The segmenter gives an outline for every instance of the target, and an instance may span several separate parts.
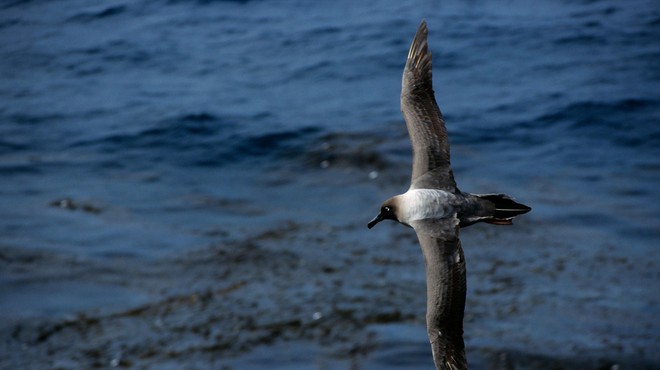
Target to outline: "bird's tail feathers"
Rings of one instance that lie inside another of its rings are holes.
[[[494,205],[493,215],[483,220],[484,222],[497,225],[512,225],[512,219],[519,215],[529,212],[531,208],[523,204],[517,202],[507,195],[503,194],[483,194],[476,197],[489,201]]]

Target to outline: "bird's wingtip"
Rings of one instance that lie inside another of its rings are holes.
[[[417,30],[410,47],[407,59],[406,70],[412,71],[419,74],[430,73],[431,65],[431,54],[428,50],[428,44],[427,40],[428,36],[428,28],[425,20],[422,20]]]

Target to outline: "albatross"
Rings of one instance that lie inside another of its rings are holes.
[[[510,196],[503,194],[474,194],[460,191],[455,182],[450,160],[448,137],[443,117],[435,99],[432,83],[432,57],[428,50],[426,21],[421,21],[410,47],[402,79],[401,108],[412,145],[413,159],[412,175],[410,188],[404,193],[387,199],[381,206],[378,215],[367,224],[369,229],[384,220],[392,220],[413,228],[417,235],[423,253],[426,271],[427,297],[426,324],[436,370],[468,369],[463,338],[463,319],[466,295],[466,270],[464,256],[459,237],[459,229],[480,222],[498,225],[511,225],[514,217],[529,212],[531,208],[515,201]]]

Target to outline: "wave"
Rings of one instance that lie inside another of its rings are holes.
[[[533,121],[542,127],[560,127],[574,134],[604,140],[616,146],[635,147],[656,147],[660,142],[660,117],[656,116],[654,121],[652,117],[660,102],[648,99],[627,98],[609,102],[595,101],[587,101],[572,103],[560,108],[553,112],[544,114]]]
[[[648,148],[660,146],[660,118],[657,111],[660,101],[638,98],[625,98],[611,101],[600,101],[588,100],[568,103],[551,109],[535,117],[505,121],[502,117],[516,110],[517,106],[499,107],[485,116],[451,118],[447,121],[469,121],[482,122],[488,119],[488,123],[480,123],[479,126],[458,124],[450,128],[450,138],[452,142],[474,145],[515,145],[519,148],[528,148],[561,141],[570,142],[577,140],[599,141],[604,144],[623,147],[641,147]]]
[[[304,155],[309,138],[319,132],[318,128],[308,127],[292,130],[264,130],[263,127],[269,125],[269,115],[239,118],[222,117],[206,112],[181,114],[175,117],[162,120],[150,126],[135,132],[112,134],[89,140],[78,141],[69,145],[69,149],[98,151],[115,156],[120,160],[130,157],[134,159],[143,157],[145,164],[154,160],[178,165],[223,166],[231,163],[247,161],[257,158],[270,157],[274,159]],[[257,131],[255,125],[260,125]]]
[[[81,12],[67,19],[67,21],[72,22],[77,22],[86,23],[115,16],[125,13],[127,9],[127,5],[113,5],[115,6],[110,6],[94,11],[89,11]]]

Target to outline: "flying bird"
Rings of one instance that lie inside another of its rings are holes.
[[[367,224],[370,229],[382,220],[393,220],[415,229],[424,256],[427,287],[427,329],[436,368],[440,370],[468,369],[463,338],[463,319],[466,295],[466,270],[463,252],[459,238],[459,229],[480,222],[498,225],[510,225],[514,217],[529,212],[531,208],[515,201],[506,194],[473,194],[460,191],[456,185],[450,163],[450,153],[447,133],[443,117],[435,99],[432,83],[432,56],[428,50],[426,22],[421,21],[411,45],[402,77],[401,108],[412,145],[413,157],[412,175],[410,188],[404,193],[387,199],[381,206],[379,214]]]

